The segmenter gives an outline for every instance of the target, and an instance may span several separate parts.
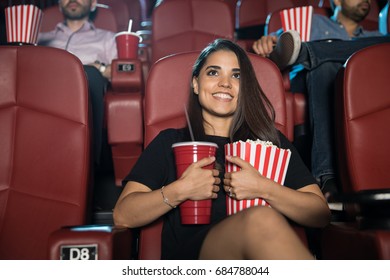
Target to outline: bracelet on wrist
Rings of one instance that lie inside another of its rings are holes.
[[[169,206],[173,209],[177,207],[177,206],[170,204],[169,199],[166,197],[165,196],[163,190],[165,186],[163,186],[160,190],[163,200],[163,202]]]

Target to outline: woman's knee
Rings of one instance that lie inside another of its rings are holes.
[[[242,212],[242,229],[245,233],[250,235],[255,234],[258,236],[261,235],[273,235],[274,231],[284,230],[282,229],[289,225],[284,216],[275,210],[271,208],[267,207],[254,207],[246,210]]]

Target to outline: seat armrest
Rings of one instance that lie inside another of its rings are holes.
[[[138,59],[113,59],[111,65],[111,87],[113,91],[118,92],[125,92],[142,91],[143,87],[143,74],[141,61]]]
[[[361,191],[356,193],[340,194],[336,194],[331,197],[332,202],[341,203],[346,211],[347,217],[353,217],[358,223],[360,229],[390,229],[390,189],[379,190],[373,190]]]
[[[127,259],[131,259],[132,255],[132,241],[133,235],[131,230],[127,228],[105,225],[84,225],[80,226],[64,227],[52,233],[49,238],[48,251],[48,258],[52,260],[89,260],[93,259],[100,260],[109,260],[116,259],[120,260]]]

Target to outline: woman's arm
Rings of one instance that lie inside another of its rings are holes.
[[[225,173],[224,183],[226,192],[232,187],[231,191],[235,194],[237,199],[251,199],[259,197],[264,199],[275,209],[290,219],[304,226],[317,227],[324,227],[330,222],[330,211],[325,198],[322,194],[318,185],[314,184],[309,185],[296,190],[283,186],[263,176],[253,167],[248,163],[238,157],[226,157],[227,160],[241,167],[240,171]]]
[[[179,179],[164,187],[164,189],[151,190],[148,186],[132,181],[127,183],[118,200],[114,209],[114,224],[132,228],[142,226],[152,222],[172,209],[171,204],[174,208],[187,199],[198,200],[213,198],[217,198],[217,193],[219,189],[218,185],[221,181],[218,177],[219,172],[215,169],[211,170],[201,168],[210,164],[215,161],[215,157],[209,157],[201,160],[195,163],[191,164]],[[164,202],[164,198],[168,199],[169,204]]]

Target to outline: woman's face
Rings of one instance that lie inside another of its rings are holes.
[[[222,50],[213,53],[207,58],[206,62],[200,72],[198,77],[194,77],[192,82],[195,94],[198,94],[200,103],[203,109],[203,117],[208,120],[207,116],[228,117],[232,117],[236,110],[240,83],[240,70],[238,60],[234,52]]]

